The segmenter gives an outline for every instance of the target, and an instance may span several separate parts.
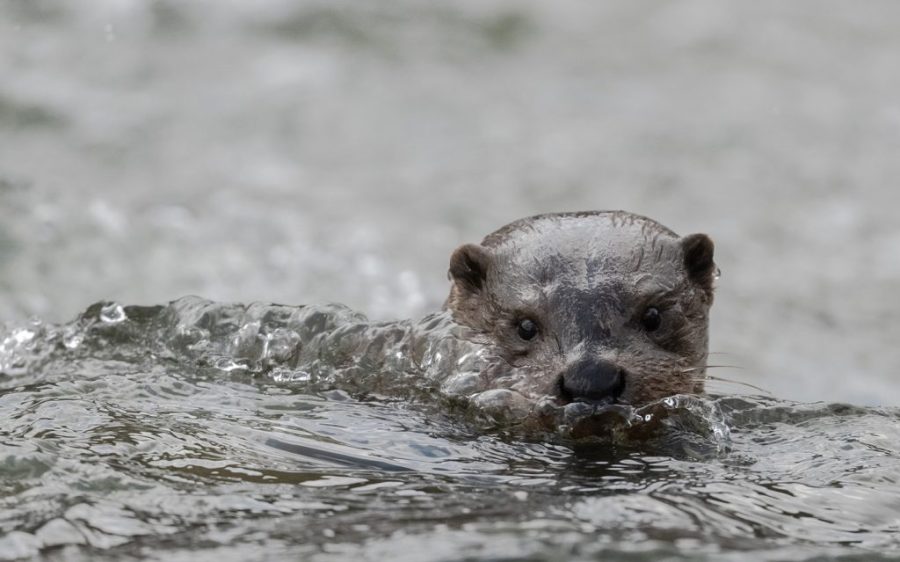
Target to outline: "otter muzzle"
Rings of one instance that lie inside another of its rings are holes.
[[[576,401],[613,402],[623,393],[626,383],[626,372],[611,362],[600,359],[583,359],[572,365],[564,372],[559,381],[560,395],[569,402]]]

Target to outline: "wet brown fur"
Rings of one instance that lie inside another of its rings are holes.
[[[626,372],[625,386],[616,401],[638,405],[670,395],[701,392],[707,352],[709,310],[713,300],[714,261],[712,241],[703,233],[681,237],[653,220],[621,210],[540,215],[515,221],[488,235],[479,245],[467,244],[454,251],[450,266],[451,291],[445,305],[457,322],[472,329],[472,338],[492,347],[496,360],[485,376],[490,387],[511,389],[533,398],[550,395],[565,401],[559,390],[561,373],[584,358],[603,360]],[[661,310],[662,325],[651,333],[642,328],[640,317],[651,306]],[[526,342],[517,334],[517,323],[527,317],[539,325],[539,336]]]

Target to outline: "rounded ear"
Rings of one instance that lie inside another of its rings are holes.
[[[466,244],[456,249],[453,253],[450,260],[449,277],[460,289],[472,293],[480,291],[484,285],[491,259],[487,250],[481,246],[473,244]]]
[[[692,234],[682,238],[681,243],[683,249],[684,263],[690,279],[697,283],[708,292],[712,292],[716,269],[713,258],[714,252],[714,242],[705,234]]]

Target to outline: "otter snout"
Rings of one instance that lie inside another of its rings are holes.
[[[626,371],[613,363],[602,359],[595,359],[591,358],[578,361],[565,370],[560,378],[559,383],[560,394],[568,402],[579,400],[613,402],[623,393],[626,383]]]

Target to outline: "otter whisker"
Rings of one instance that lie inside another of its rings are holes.
[[[765,394],[769,396],[774,396],[773,393],[763,388],[741,381],[711,375],[707,375],[704,377],[698,377],[690,379],[693,382],[708,382],[710,381],[728,383],[740,386],[743,386]]]
[[[694,372],[700,370],[706,369],[721,368],[730,368],[743,370],[745,368],[737,365],[707,365],[703,367],[691,367],[683,369],[681,372],[685,373]]]

